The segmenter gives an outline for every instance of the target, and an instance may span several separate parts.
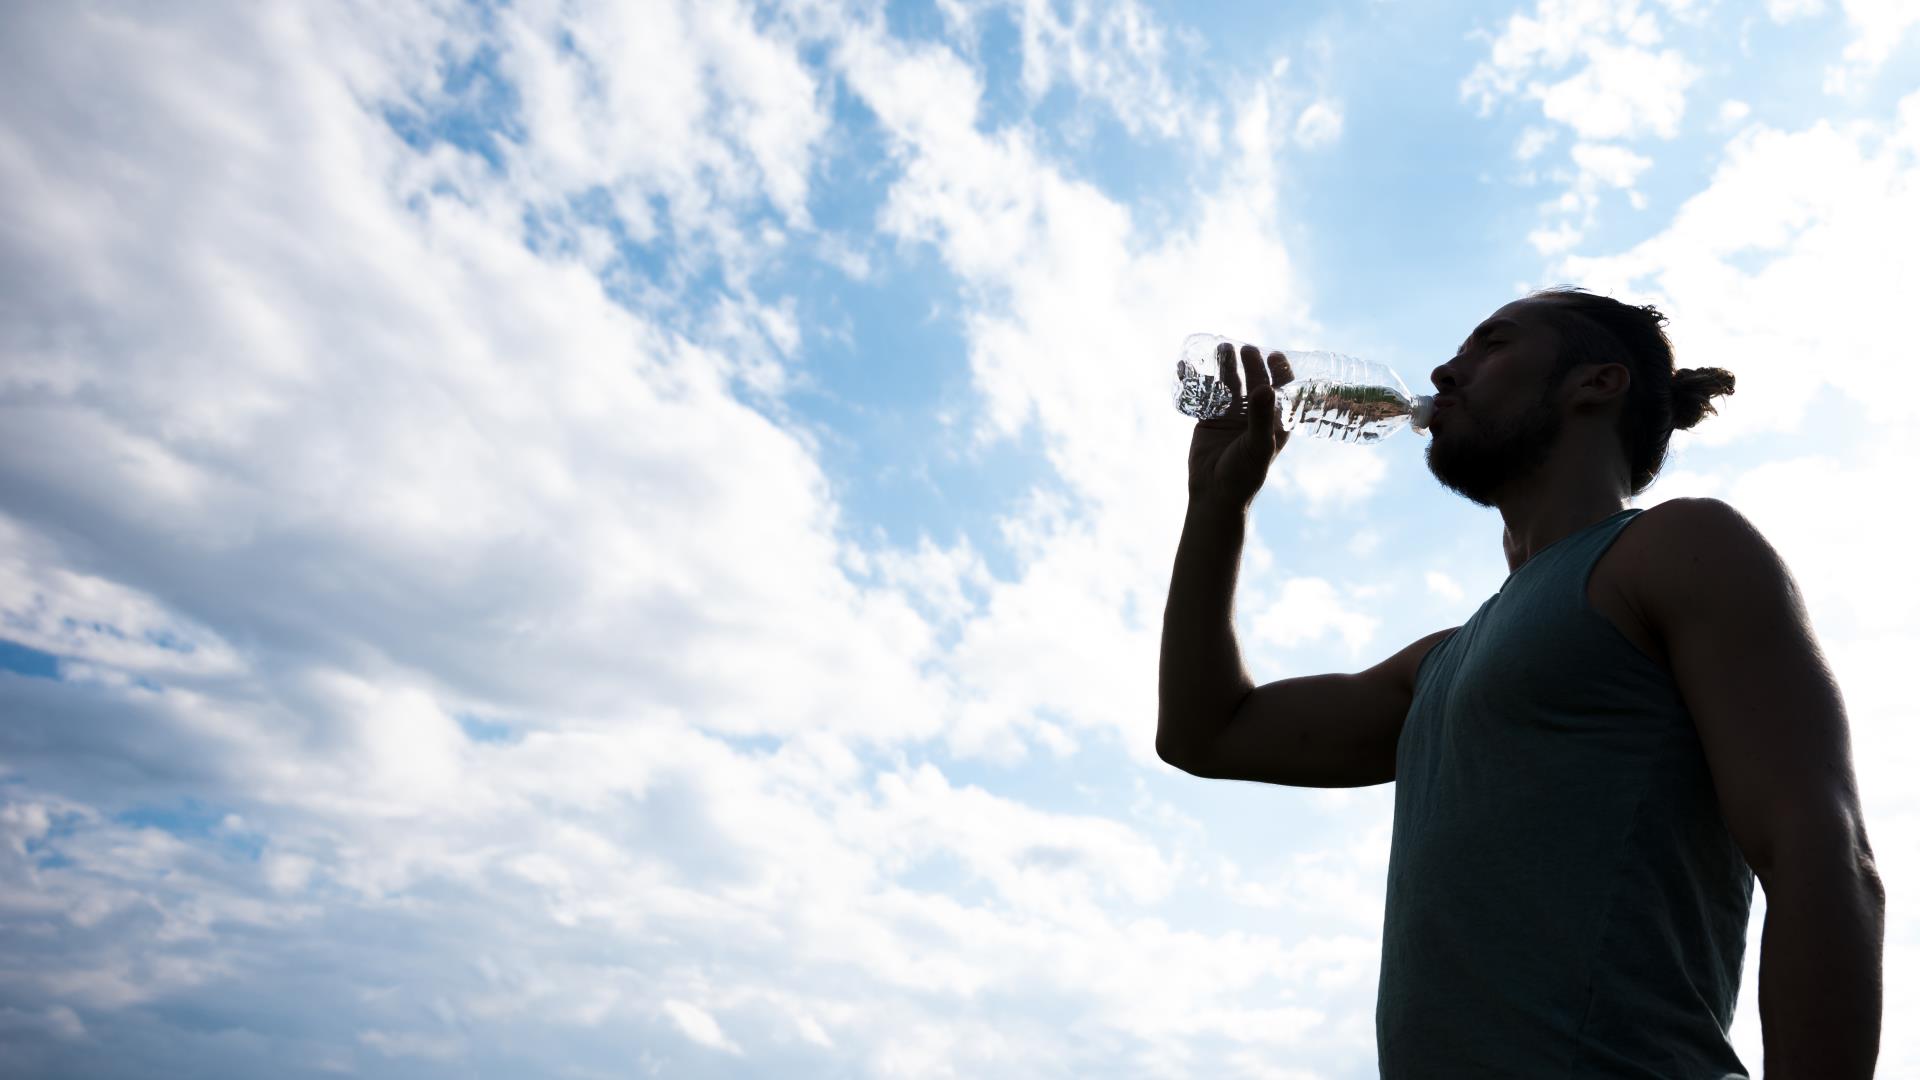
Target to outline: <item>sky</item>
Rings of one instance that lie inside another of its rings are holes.
[[[73,2],[0,7],[0,1074],[73,1077],[1370,1077],[1392,786],[1326,791],[1193,779],[1154,754],[1159,621],[1182,518],[1188,421],[1171,404],[1178,343],[1202,330],[1274,347],[1331,348],[1391,365],[1416,390],[1482,317],[1533,288],[1570,283],[1667,312],[1680,365],[1730,368],[1739,384],[1634,505],[1711,495],[1749,516],[1787,560],[1846,699],[1866,823],[1889,895],[1881,1076],[1919,1073],[1920,895],[1919,577],[1912,572],[1912,467],[1920,457],[1908,311],[1920,285],[1920,5],[1907,0],[1559,0],[1181,5],[1077,0],[196,3]],[[1498,517],[1438,487],[1409,431],[1366,447],[1293,439],[1254,506],[1235,619],[1254,680],[1359,669],[1468,616],[1505,578]],[[1759,1073],[1758,964],[1766,897],[1757,889],[1733,1044]]]

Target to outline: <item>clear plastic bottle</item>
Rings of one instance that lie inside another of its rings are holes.
[[[1416,432],[1425,434],[1433,412],[1432,396],[1411,394],[1403,381],[1387,366],[1327,351],[1282,349],[1295,378],[1276,390],[1276,419],[1284,429],[1339,441],[1367,443],[1383,438],[1410,424]],[[1201,420],[1225,415],[1235,400],[1232,389],[1221,379],[1217,350],[1221,343],[1232,345],[1237,364],[1241,343],[1217,335],[1198,333],[1185,338],[1175,370],[1175,404],[1183,414]]]

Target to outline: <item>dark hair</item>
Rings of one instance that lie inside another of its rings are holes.
[[[1734,393],[1734,375],[1721,368],[1674,369],[1673,347],[1664,330],[1668,318],[1652,305],[1634,306],[1571,286],[1558,286],[1529,294],[1561,339],[1560,363],[1554,377],[1556,381],[1580,363],[1625,363],[1632,375],[1620,422],[1620,438],[1630,464],[1632,493],[1637,494],[1650,485],[1663,464],[1672,430],[1693,428],[1707,413],[1717,412],[1711,399]]]

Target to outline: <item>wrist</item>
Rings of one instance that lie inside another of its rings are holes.
[[[1215,496],[1190,494],[1187,512],[1190,519],[1196,517],[1214,520],[1236,520],[1244,522],[1250,511],[1251,499],[1243,501]]]

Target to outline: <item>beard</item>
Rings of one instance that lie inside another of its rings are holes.
[[[1562,419],[1545,395],[1522,415],[1485,428],[1476,424],[1470,431],[1455,433],[1451,439],[1433,438],[1425,451],[1429,469],[1441,484],[1483,507],[1493,507],[1499,493],[1511,483],[1532,474],[1546,462],[1562,428]]]

